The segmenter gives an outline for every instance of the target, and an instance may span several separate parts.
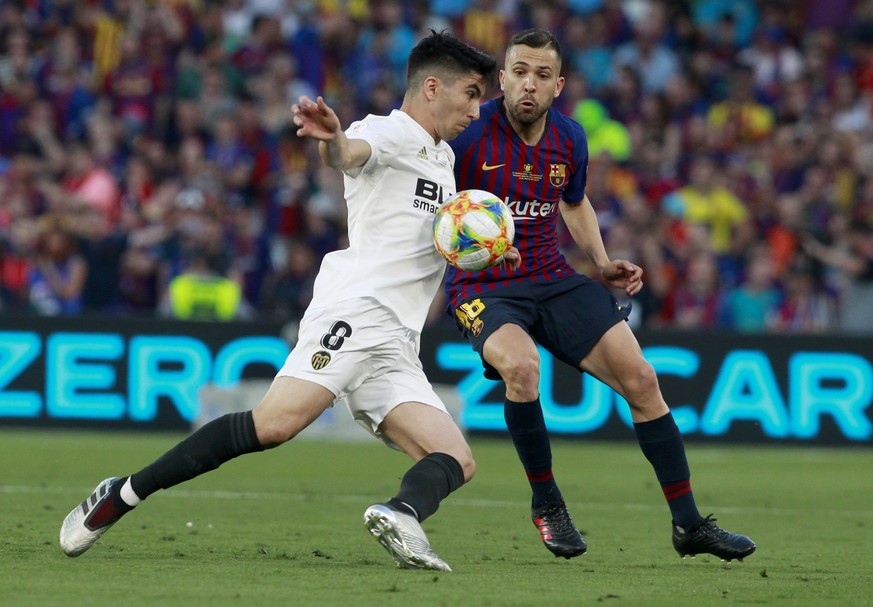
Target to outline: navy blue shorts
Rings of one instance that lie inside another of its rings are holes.
[[[488,337],[504,324],[516,324],[526,331],[536,342],[547,350],[556,358],[575,368],[610,328],[621,321],[626,321],[630,312],[630,305],[621,306],[603,285],[583,275],[574,276],[548,281],[533,281],[490,290],[472,298],[453,310],[456,324],[481,357],[484,344]],[[501,380],[496,370],[482,358],[486,379]]]

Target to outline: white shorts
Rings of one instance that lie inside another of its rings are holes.
[[[376,437],[396,448],[379,430],[379,426],[390,411],[400,404],[408,402],[420,402],[448,413],[444,404],[434,391],[424,372],[418,356],[418,334],[400,324],[391,312],[369,299],[357,299],[326,307],[308,309],[300,323],[298,341],[276,376],[289,376],[317,383],[336,395],[335,402],[344,401],[354,419]]]

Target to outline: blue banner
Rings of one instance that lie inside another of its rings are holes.
[[[198,393],[205,384],[230,387],[242,379],[271,378],[284,361],[290,346],[279,337],[283,327],[277,323],[194,323],[125,319],[3,318],[0,327],[0,424],[11,425],[102,428],[187,429],[198,413]],[[638,334],[645,356],[658,373],[662,391],[686,439],[712,441],[843,444],[871,444],[873,433],[873,345],[869,339],[842,336],[742,335],[724,333],[642,332]],[[630,439],[632,424],[628,404],[604,384],[561,363],[541,349],[541,400],[547,425],[554,435],[602,439]],[[456,386],[461,403],[460,423],[468,432],[503,433],[503,383],[484,379],[479,357],[452,327],[429,328],[422,337],[422,360],[432,383]]]
[[[642,332],[638,335],[645,357],[656,370],[663,394],[685,437],[719,441],[818,442],[832,444],[872,443],[873,433],[873,344],[869,338],[785,335],[740,335],[728,333]],[[625,400],[599,381],[552,358],[546,351],[540,348],[540,396],[548,429],[555,434],[612,439],[629,438],[632,425],[629,406]],[[483,378],[480,357],[466,344],[448,337],[438,340],[427,340],[426,367],[432,380],[456,383],[463,405],[461,421],[468,431],[505,432],[502,408],[504,393],[502,383]]]

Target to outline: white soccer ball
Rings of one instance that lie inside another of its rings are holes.
[[[433,228],[435,246],[440,253],[452,266],[465,271],[478,271],[495,265],[501,262],[505,253],[512,245],[515,233],[512,214],[508,206],[492,193],[483,190],[470,189],[459,192],[447,198],[436,212]]]

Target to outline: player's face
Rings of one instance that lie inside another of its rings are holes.
[[[479,106],[485,90],[484,78],[480,75],[474,73],[448,81],[443,81],[436,99],[434,122],[437,138],[446,141],[451,141],[469,126],[471,122],[479,117]]]
[[[522,45],[515,45],[506,52],[505,69],[501,70],[499,76],[501,88],[505,97],[505,106],[511,118],[521,125],[532,125],[541,119],[559,94],[564,84],[564,78],[560,76],[560,63],[555,50],[542,48],[537,49]]]

